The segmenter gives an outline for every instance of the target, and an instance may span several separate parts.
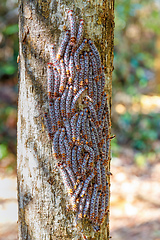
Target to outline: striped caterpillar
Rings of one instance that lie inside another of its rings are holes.
[[[102,223],[103,223],[108,206],[109,186],[106,175],[106,164],[108,164],[110,143],[112,137],[109,136],[109,129],[111,125],[107,94],[104,92],[105,84],[105,77],[104,68],[101,63],[101,58],[96,46],[91,39],[86,39],[84,35],[84,19],[79,19],[79,26],[77,26],[76,17],[73,10],[68,10],[68,18],[70,29],[65,31],[65,35],[59,48],[56,54],[55,45],[51,43],[49,52],[51,61],[48,65],[47,69],[49,112],[44,114],[50,140],[53,141],[53,155],[56,160],[65,187],[69,196],[69,200],[73,210],[77,215],[76,219],[86,218],[90,221],[95,231],[99,231]]]

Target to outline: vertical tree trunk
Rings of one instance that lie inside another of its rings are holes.
[[[102,61],[106,68],[106,90],[109,97],[110,107],[111,105],[112,77],[113,65],[114,15],[114,0],[89,0],[91,1],[74,0],[70,1],[66,0],[53,1],[49,0],[19,0],[19,53],[20,57],[19,70],[20,79],[19,88],[18,119],[18,155],[17,164],[18,186],[19,218],[19,239],[34,239],[38,240],[43,239],[49,240],[50,239],[82,239],[80,232],[83,231],[87,232],[88,239],[109,239],[109,216],[107,215],[100,232],[95,233],[87,221],[82,221],[81,226],[75,227],[75,214],[66,210],[67,201],[67,197],[62,180],[56,167],[56,163],[53,157],[52,148],[52,144],[48,137],[46,129],[44,125],[43,113],[48,109],[47,94],[47,64],[49,57],[47,46],[51,42],[58,41],[60,45],[62,38],[63,27],[67,24],[66,12],[70,9],[74,9],[75,13],[85,20],[85,30],[88,35],[95,43],[102,57]],[[110,171],[110,162],[107,170]],[[110,182],[109,175],[107,180]]]

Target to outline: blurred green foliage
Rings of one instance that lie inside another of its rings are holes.
[[[17,92],[17,68],[18,44],[18,0],[1,0],[0,3],[0,168],[6,170],[11,169],[12,171],[16,169],[16,126],[17,104],[16,98]]]
[[[18,54],[18,8],[17,10],[18,4],[16,0],[1,0],[0,3],[0,78],[4,78],[18,74],[17,73],[17,65],[16,61]]]
[[[146,1],[144,0],[120,0],[115,2],[115,44],[114,59],[113,86],[113,109],[119,101],[118,97],[115,101],[117,92],[122,98],[123,105],[125,105],[126,111],[120,114],[113,111],[112,120],[113,125],[111,130],[116,134],[117,140],[112,142],[112,148],[113,156],[117,156],[119,151],[117,146],[126,145],[134,149],[135,153],[135,162],[139,165],[143,164],[143,156],[146,162],[147,156],[152,153],[157,151],[154,146],[154,142],[160,139],[160,127],[159,114],[151,111],[149,114],[144,114],[140,111],[134,112],[131,110],[135,100],[140,103],[141,94],[150,94],[151,92],[150,86],[155,79],[154,66],[154,60],[156,53],[156,40],[160,32],[160,2],[151,0]]]

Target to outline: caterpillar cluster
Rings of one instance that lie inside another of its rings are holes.
[[[104,68],[101,63],[101,59],[98,51],[91,39],[84,38],[84,20],[80,18],[78,26],[74,13],[71,9],[68,14],[70,29],[65,31],[65,35],[57,54],[53,43],[50,47],[50,51],[51,63],[48,63],[48,89],[49,113],[45,112],[45,117],[49,136],[53,143],[53,151],[59,170],[68,193],[72,210],[77,213],[77,219],[88,218],[92,225],[95,231],[99,231],[108,208],[108,199],[109,189],[106,174],[106,166],[109,156],[110,139],[108,130],[110,125],[108,102],[107,95],[104,90],[105,84],[105,79]]]

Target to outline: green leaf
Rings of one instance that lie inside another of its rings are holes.
[[[15,33],[18,33],[19,27],[18,29],[18,24],[14,24],[14,25],[7,26],[3,31],[3,33],[7,35],[11,35]]]
[[[7,156],[8,152],[7,147],[5,144],[0,144],[0,159],[2,159]]]

